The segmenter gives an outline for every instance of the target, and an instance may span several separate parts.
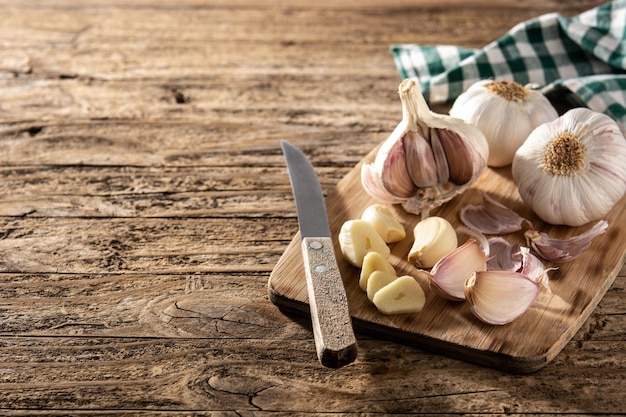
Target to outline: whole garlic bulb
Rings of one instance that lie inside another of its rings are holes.
[[[489,145],[489,151],[488,166],[499,167],[510,165],[517,149],[526,139],[532,130],[544,123],[555,120],[559,115],[547,98],[540,92],[512,81],[481,80],[473,84],[455,100],[449,112],[451,116],[457,117],[476,126],[484,133]]]
[[[400,203],[406,211],[426,217],[429,211],[449,200],[464,190],[475,181],[485,168],[489,152],[487,142],[481,131],[474,126],[454,117],[432,112],[425,100],[416,81],[407,78],[399,85],[399,93],[404,117],[378,151],[374,162],[362,166],[361,181],[364,188],[370,195],[384,202],[392,204]]]
[[[576,108],[569,111],[555,121],[544,124],[535,129],[516,153],[512,165],[512,175],[523,201],[543,220],[549,223],[576,226],[604,217],[626,192],[626,140],[622,134],[617,123],[608,116],[585,108]]]

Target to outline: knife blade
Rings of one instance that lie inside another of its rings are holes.
[[[288,142],[282,139],[281,146],[284,155],[295,200],[302,243],[301,246],[304,263],[308,297],[317,355],[321,365],[332,368],[338,368],[354,361],[357,356],[357,345],[349,312],[346,293],[334,252],[323,192],[313,166],[304,154]]]

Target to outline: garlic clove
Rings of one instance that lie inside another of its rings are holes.
[[[382,184],[387,191],[393,195],[403,198],[411,197],[415,193],[416,187],[412,181],[408,171],[406,154],[404,147],[403,140],[400,140],[391,147],[384,161],[383,167],[381,171]]]
[[[389,207],[381,204],[374,204],[367,207],[361,215],[361,219],[367,221],[373,225],[376,230],[386,243],[392,243],[402,240],[407,235],[404,227],[393,215]]]
[[[398,90],[402,105],[402,119],[391,134],[383,143],[377,152],[374,162],[362,165],[361,181],[365,191],[376,198],[381,198],[384,202],[399,203],[408,212],[426,217],[430,210],[441,205],[463,191],[476,180],[485,168],[489,150],[485,137],[478,128],[457,118],[432,112],[429,108],[415,80],[407,79],[401,83]]]
[[[439,135],[439,131],[436,129],[431,129],[431,145],[436,167],[437,177],[439,183],[447,183],[450,179],[450,169],[444,148]]]
[[[418,132],[409,131],[405,135],[402,140],[404,146],[406,159],[407,170],[410,178],[414,185],[418,187],[428,187],[435,186],[438,182],[438,177],[437,166],[431,146],[426,139]]]
[[[504,234],[522,230],[522,225],[526,220],[514,211],[497,201],[486,193],[482,193],[483,201],[483,205],[468,205],[463,207],[459,212],[459,216],[461,220],[466,226],[479,231],[485,234]]]
[[[502,325],[509,323],[523,314],[537,300],[541,287],[540,283],[518,272],[506,271],[475,271],[465,283],[464,289],[466,298],[470,305],[472,313],[481,320],[489,324]]]
[[[390,249],[386,243],[369,222],[359,219],[347,220],[341,227],[338,239],[341,251],[345,259],[354,266],[358,267],[362,267],[364,258],[368,252],[379,252],[383,257],[388,258],[390,254]]]
[[[376,293],[381,289],[394,281],[398,278],[395,273],[391,273],[380,271],[374,271],[370,276],[367,282],[367,286],[366,291],[367,297],[372,301]]]
[[[405,275],[396,279],[376,292],[372,300],[375,305],[380,312],[387,315],[398,314],[408,314],[417,313],[421,311],[425,305],[426,299],[425,293],[419,284],[413,277]]]
[[[432,216],[424,219],[417,223],[413,230],[414,238],[414,242],[408,254],[408,261],[419,268],[430,268],[444,256],[452,251],[458,246],[458,242],[456,232],[450,223],[442,217]]]
[[[390,275],[396,275],[395,268],[391,265],[386,257],[377,252],[368,252],[364,257],[359,279],[359,286],[363,291],[367,291],[369,277],[376,271],[380,271]]]
[[[512,174],[522,199],[541,219],[551,224],[577,226],[602,219],[623,196],[626,192],[626,141],[616,122],[606,115],[584,108],[574,108],[552,122],[545,123],[533,130],[524,143],[516,152],[512,166]]]
[[[470,239],[453,251],[441,259],[431,270],[429,283],[432,290],[443,298],[454,301],[460,301],[465,299],[464,284],[475,271],[482,271],[486,269],[486,257],[484,251],[479,246],[475,239]]]
[[[459,185],[467,184],[484,168],[482,156],[474,147],[471,142],[467,141],[464,137],[451,129],[439,129],[438,136],[446,156],[448,170],[449,168],[448,177],[449,181],[454,184]]]
[[[523,86],[513,81],[495,80],[482,80],[473,84],[455,100],[449,112],[451,116],[457,117],[478,127],[485,134],[489,147],[488,166],[501,167],[511,164],[516,151],[526,139],[532,130],[542,124],[556,119],[559,115],[547,98],[537,90],[533,90],[530,86]]]
[[[561,263],[570,261],[577,258],[589,248],[593,239],[597,236],[605,233],[608,227],[608,222],[603,220],[596,223],[593,227],[582,234],[563,239],[553,238],[543,232],[539,232],[532,228],[525,232],[525,237],[528,245],[541,257],[546,260],[556,263]]]

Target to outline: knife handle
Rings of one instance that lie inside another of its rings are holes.
[[[318,357],[322,365],[332,368],[338,368],[354,361],[357,355],[357,345],[348,308],[347,297],[334,252],[331,238],[327,237],[315,238],[308,237],[302,239],[302,249],[305,267],[308,296],[315,342]]]

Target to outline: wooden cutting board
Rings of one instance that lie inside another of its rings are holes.
[[[606,233],[595,238],[590,249],[574,261],[558,265],[558,270],[550,273],[550,291],[543,290],[539,298],[529,310],[512,323],[502,326],[485,324],[473,316],[467,303],[447,301],[439,297],[428,288],[428,283],[417,278],[426,294],[427,300],[421,313],[390,316],[381,315],[358,285],[360,270],[352,266],[342,257],[337,238],[340,228],[345,221],[358,218],[367,206],[377,202],[364,191],[360,183],[361,164],[374,160],[376,148],[343,178],[326,197],[327,210],[339,265],[345,286],[355,332],[388,339],[463,360],[516,373],[533,372],[547,365],[563,348],[587,319],[611,285],[622,267],[626,254],[626,197],[621,199],[606,217],[609,227]],[[461,225],[458,215],[460,208],[468,204],[480,204],[482,200],[481,192],[486,192],[533,223],[538,230],[560,238],[580,234],[592,225],[577,227],[553,226],[540,221],[522,201],[512,180],[510,167],[495,169],[488,168],[471,188],[431,213],[446,218],[455,226]],[[284,311],[302,314],[309,314],[305,277],[298,232],[271,273],[268,284],[269,299]],[[414,275],[415,268],[406,261],[413,239],[413,229],[419,218],[393,205],[394,215],[407,229],[407,237],[402,241],[392,244],[390,260],[400,275]],[[524,244],[523,231],[502,236],[510,241]]]

